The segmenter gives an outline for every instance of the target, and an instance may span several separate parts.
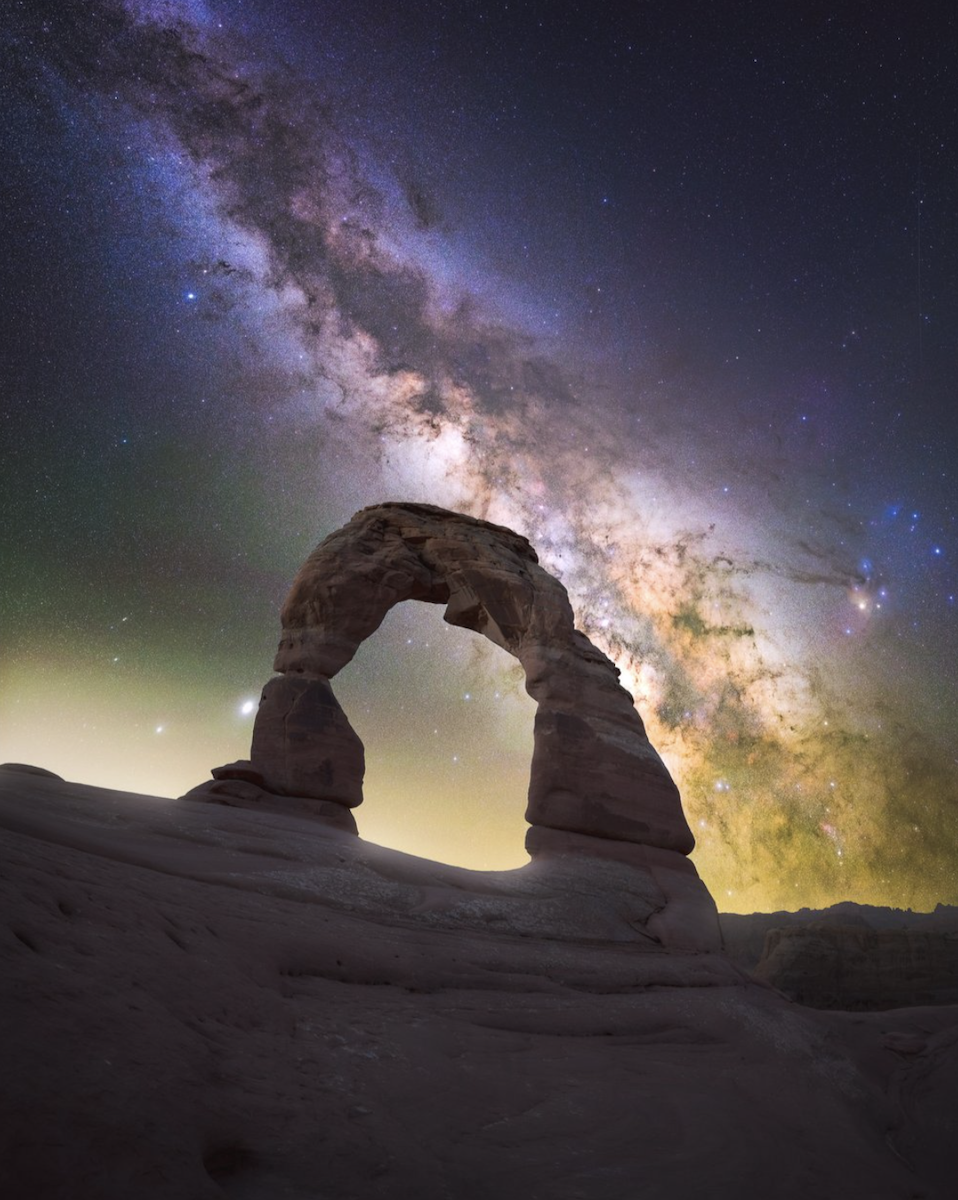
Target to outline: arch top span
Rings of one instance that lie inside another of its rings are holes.
[[[505,527],[429,505],[392,502],[362,509],[340,530],[330,535],[311,553],[296,576],[282,611],[283,632],[273,669],[331,678],[352,659],[359,645],[377,629],[391,607],[408,599],[446,605],[444,618],[448,623],[475,630],[517,657],[522,646],[538,639],[569,642],[574,630],[572,610],[562,584],[539,566],[537,554],[527,539]]]
[[[444,620],[482,634],[520,660],[527,690],[537,703],[528,796],[526,848],[535,860],[571,855],[617,859],[649,873],[667,897],[681,895],[690,906],[712,903],[687,856],[694,844],[675,783],[648,738],[631,696],[621,687],[617,667],[575,627],[573,612],[564,585],[541,566],[529,540],[505,527],[426,504],[393,502],[367,507],[318,545],[298,571],[282,610],[282,633],[274,664],[277,675],[265,685],[254,727],[250,760],[213,770],[215,782],[204,786],[230,804],[229,796],[287,802],[344,829],[357,829],[350,811],[363,801],[364,748],[333,693],[331,682],[394,606],[410,599],[445,605]]]

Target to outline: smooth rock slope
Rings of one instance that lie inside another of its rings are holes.
[[[634,934],[633,868],[597,858],[585,873],[569,857],[536,861],[518,871],[487,874],[445,867],[370,845],[313,817],[108,792],[16,770],[0,770],[0,1173],[3,1195],[21,1200],[338,1200],[342,1198],[445,1200],[721,1200],[757,1195],[769,1200],[950,1199],[958,1166],[958,1008],[911,1009],[879,1014],[822,1013],[801,1008],[750,980],[720,954],[678,952]]]

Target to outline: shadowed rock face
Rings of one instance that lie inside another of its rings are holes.
[[[330,682],[395,605],[409,599],[444,605],[446,622],[479,632],[520,660],[528,693],[538,702],[526,816],[531,826],[526,845],[532,858],[583,857],[615,859],[647,874],[663,895],[662,908],[678,897],[715,930],[714,906],[687,855],[695,845],[674,782],[647,737],[630,695],[618,684],[619,669],[576,628],[563,584],[542,568],[528,540],[506,528],[428,505],[389,503],[364,509],[317,547],[299,570],[282,612],[282,635],[274,666],[279,675],[265,686],[255,724],[249,761],[214,770],[215,784],[200,785],[190,796],[229,804],[276,803],[279,797],[343,829],[356,829],[349,810],[362,803],[363,746],[333,694]]]
[[[911,1005],[958,1004],[958,935],[932,931],[888,929],[874,930],[865,925],[837,925],[822,921],[768,932],[763,956],[753,973],[756,979],[770,984],[800,1003],[820,1008],[862,1011],[889,1009]]]
[[[866,1011],[908,1006],[958,1004],[958,907],[943,905],[928,913],[874,907],[846,901],[824,910],[804,909],[796,913],[724,914],[720,920],[726,952],[732,961],[798,1002],[820,1008]]]
[[[474,872],[413,858],[336,830],[310,815],[249,804],[231,808],[95,789],[34,772],[0,767],[0,1174],[4,1200],[444,1200],[809,1200],[954,1200],[958,1158],[958,1006],[851,1014],[805,1009],[753,981],[723,955],[653,947],[654,920],[674,916],[673,902],[637,932],[637,918],[660,905],[652,877],[611,857],[542,857],[515,872]],[[614,854],[629,846],[654,858],[676,852],[594,838]]]

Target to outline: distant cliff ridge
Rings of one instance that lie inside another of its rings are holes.
[[[825,910],[743,915],[722,913],[720,920],[727,954],[759,980],[771,984],[799,1003],[818,1008],[870,1011],[903,1007],[958,1003],[958,907],[940,905],[931,913],[873,907],[844,902]]]

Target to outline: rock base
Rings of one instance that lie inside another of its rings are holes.
[[[693,863],[681,853],[648,846],[532,825],[526,835],[525,848],[534,861],[556,858],[610,860],[630,866],[649,875],[660,894],[659,908],[645,923],[646,931],[672,950],[718,952],[722,950],[722,937],[715,903],[699,876]]]
[[[245,808],[310,817],[338,830],[358,836],[357,824],[350,809],[336,802],[319,800],[309,797],[276,794],[247,779],[231,777],[204,782],[181,796],[181,800],[209,803],[238,808]]]

